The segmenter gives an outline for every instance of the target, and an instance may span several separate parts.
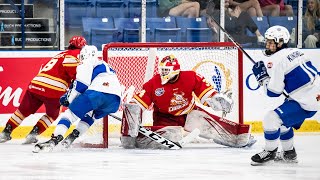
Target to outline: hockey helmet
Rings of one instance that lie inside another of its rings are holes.
[[[277,25],[275,26],[273,26],[267,29],[267,31],[265,33],[265,38],[267,39],[271,39],[275,41],[277,43],[279,43],[281,41],[286,44],[289,42],[290,38],[290,34],[288,30],[285,27]]]
[[[80,61],[88,61],[86,60],[94,61],[98,59],[97,55],[97,51],[98,51],[96,47],[97,46],[91,45],[86,45],[81,49],[80,54]]]
[[[73,36],[69,41],[69,47],[67,48],[72,49],[80,49],[84,46],[88,44],[87,43],[84,37],[80,36]]]

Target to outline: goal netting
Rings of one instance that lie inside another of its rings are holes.
[[[220,92],[231,91],[234,102],[233,111],[226,116],[226,118],[235,122],[243,123],[243,105],[242,90],[243,86],[242,61],[242,52],[232,43],[226,43],[215,42],[211,43],[114,43],[106,44],[103,49],[103,59],[115,70],[123,88],[118,90],[124,95],[123,101],[127,101],[131,98],[133,91],[136,92],[141,90],[143,83],[147,81],[158,72],[158,62],[164,57],[173,54],[178,60],[182,70],[193,70],[202,75],[209,80],[216,90]],[[82,143],[92,147],[102,147],[104,148],[108,146],[108,139],[111,137],[120,138],[120,121],[109,116],[97,121],[90,129],[88,133],[81,138]],[[152,108],[143,113],[143,125],[152,125]],[[121,106],[115,115],[122,119],[122,111],[123,107]],[[209,108],[205,108],[220,117],[222,112],[214,112]]]

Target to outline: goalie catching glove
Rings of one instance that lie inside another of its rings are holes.
[[[228,91],[224,93],[219,93],[210,98],[209,97],[206,101],[213,110],[218,111],[222,111],[228,113],[230,113],[232,111],[233,103],[234,103],[232,99],[231,98],[232,94],[233,93]]]

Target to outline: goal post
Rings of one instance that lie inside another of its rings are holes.
[[[205,77],[214,87],[219,92],[232,91],[232,97],[235,103],[232,112],[227,114],[226,118],[234,122],[243,123],[243,53],[233,43],[225,42],[176,42],[172,43],[110,43],[105,45],[102,52],[103,58],[116,72],[123,89],[119,89],[124,95],[130,86],[135,86],[135,92],[142,90],[142,85],[158,72],[158,62],[164,57],[168,55],[174,55],[178,60],[182,70],[193,70]],[[99,145],[95,145],[91,147],[100,147],[104,148],[108,147],[108,141],[109,137],[120,137],[120,122],[107,115],[100,123],[99,127],[101,132],[100,136],[101,140]],[[143,125],[152,125],[152,109],[143,113]],[[115,114],[122,119],[122,111],[123,107],[121,106]],[[217,112],[211,112],[221,117],[221,111],[219,115]],[[213,111],[210,107],[206,110]]]

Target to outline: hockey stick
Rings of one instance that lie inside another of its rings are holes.
[[[199,129],[195,129],[186,136],[179,141],[178,142],[174,142],[162,136],[157,133],[143,127],[144,126],[139,125],[139,132],[145,136],[160,144],[169,148],[169,149],[173,149],[175,150],[180,149],[187,143],[188,143],[195,138],[200,134],[200,130]],[[108,115],[120,121],[122,119],[112,114],[110,114]]]
[[[218,23],[213,16],[213,12],[208,12],[210,11],[210,8],[209,10],[207,6],[207,12],[206,12],[208,16],[212,19],[219,28],[219,29],[223,31],[223,32],[228,38],[228,39],[232,41],[236,47],[240,49],[240,51],[244,53],[250,61],[254,64],[257,62],[255,61],[254,61],[252,57],[243,49],[239,43],[237,43],[231,35]],[[283,92],[282,94],[287,98],[290,96],[288,95],[287,94]],[[210,2],[212,7],[213,1],[209,1],[208,5],[209,3],[210,5]],[[212,11],[215,9],[210,7]],[[213,8],[214,6],[213,4]]]
[[[228,38],[229,39],[234,43],[236,47],[240,49],[248,58],[254,65],[256,63],[253,59],[241,46],[242,45],[239,45],[227,31],[217,22],[213,16],[213,12],[210,12],[210,10],[212,11],[214,10],[214,6],[215,6],[213,1],[209,1],[208,6],[210,7],[207,7],[207,12],[206,12],[207,14],[215,23],[219,28],[221,30],[225,33]]]

